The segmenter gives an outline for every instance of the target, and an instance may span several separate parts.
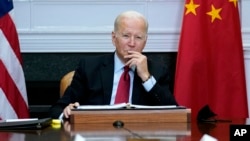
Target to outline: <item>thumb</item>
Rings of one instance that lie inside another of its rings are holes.
[[[77,107],[80,106],[79,102],[75,102],[74,105],[75,106]]]

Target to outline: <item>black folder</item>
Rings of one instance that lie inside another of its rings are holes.
[[[52,121],[52,119],[50,118],[45,118],[41,119],[24,121],[17,121],[9,122],[3,121],[5,122],[0,122],[0,130],[23,130],[38,129],[42,129],[51,125]]]

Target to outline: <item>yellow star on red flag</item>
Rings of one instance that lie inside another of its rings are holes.
[[[235,7],[237,7],[238,0],[228,0],[229,2],[233,2]]]
[[[192,14],[196,15],[196,8],[200,6],[201,5],[195,4],[194,4],[193,0],[189,0],[191,1],[187,4],[185,4],[186,10],[185,15],[189,14],[190,13],[194,13]]]
[[[220,13],[222,9],[223,8],[219,8],[217,9],[213,6],[215,5],[211,5],[211,11],[206,13],[208,14],[206,15],[210,15],[212,19],[211,20],[212,23],[215,19],[220,19],[221,20],[222,19],[220,15]]]

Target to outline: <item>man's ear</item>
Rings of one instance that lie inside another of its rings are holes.
[[[114,31],[112,31],[112,42],[115,47],[115,44],[116,36]]]

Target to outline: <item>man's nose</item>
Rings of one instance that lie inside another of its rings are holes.
[[[133,47],[134,45],[135,47],[135,37],[133,36],[132,35],[129,39],[129,45]]]

